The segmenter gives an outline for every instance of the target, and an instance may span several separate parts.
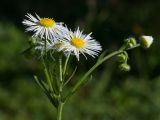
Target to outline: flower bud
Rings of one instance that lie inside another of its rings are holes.
[[[64,45],[64,43],[62,42],[58,42],[54,44],[54,47],[57,49],[61,49]]]
[[[144,35],[140,37],[140,44],[142,47],[146,49],[150,47],[153,42],[153,37],[151,36],[146,36]]]
[[[121,71],[126,71],[124,72],[130,71],[130,66],[128,64],[124,63],[119,66],[119,67]]]
[[[33,45],[35,45],[36,41],[37,40],[33,37],[32,36],[29,40],[29,44],[32,46]]]
[[[118,62],[123,63],[127,61],[128,57],[127,53],[125,52],[126,53],[121,53],[118,55],[117,56]]]
[[[136,38],[130,37],[132,38],[129,38],[125,40],[126,48],[130,48],[134,47],[137,43],[135,39]]]

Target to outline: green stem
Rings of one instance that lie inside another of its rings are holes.
[[[67,65],[69,60],[70,54],[69,54],[66,59],[63,70],[63,74],[64,76],[66,71]]]
[[[49,88],[52,93],[53,91],[53,89],[50,76],[46,65],[44,60],[43,58],[44,71],[45,75]]]
[[[62,112],[64,103],[60,102],[58,106],[57,113],[57,120],[62,120]]]
[[[45,46],[44,44],[45,49],[44,47],[45,51],[44,49],[45,54],[44,52],[46,58],[47,54],[47,39],[45,39],[44,42]]]
[[[114,56],[122,52],[123,52],[123,50],[119,50],[117,51],[116,51],[108,55],[98,62],[92,67],[91,68],[79,81],[74,87],[73,86],[72,93],[73,93],[78,89],[83,82],[95,69],[105,61]]]
[[[59,70],[60,82],[64,81],[63,80],[62,75],[62,59],[60,55],[59,60]]]
[[[135,48],[140,47],[140,44],[136,44],[136,45],[130,48],[129,48],[125,50],[130,50]]]
[[[62,98],[63,84],[63,77],[62,64],[62,56],[60,56],[59,59],[59,77],[60,81],[59,88],[58,103],[57,114],[57,120],[62,120],[62,112],[64,103],[62,102]]]
[[[51,81],[47,68],[44,69],[44,70],[47,81],[50,91],[53,92],[53,89]]]
[[[91,69],[87,72],[85,74],[75,85],[71,91],[70,90],[69,95],[68,93],[65,99],[65,101],[70,98],[71,95],[75,93],[84,82],[89,75],[100,65],[107,60],[111,58],[116,55],[117,55],[121,53],[125,50],[129,50],[134,48],[139,47],[139,44],[138,44],[132,48],[126,49],[125,48],[125,47],[120,48],[119,50],[111,53],[106,56],[100,60],[94,65],[93,64],[93,68],[92,66]]]

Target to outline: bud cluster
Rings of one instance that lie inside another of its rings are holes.
[[[128,38],[124,40],[125,41],[125,45],[126,49],[132,48],[133,47],[137,45],[136,39],[132,37]]]
[[[119,63],[120,63],[119,68],[121,71],[125,71],[126,72],[130,70],[130,66],[127,64],[128,58],[128,53],[125,51],[117,55],[117,59]]]
[[[128,60],[128,54],[126,50],[132,49],[138,46],[140,46],[145,49],[149,48],[153,42],[153,38],[152,36],[148,36],[142,35],[139,39],[140,43],[137,43],[136,39],[132,37],[128,38],[124,40],[124,44],[122,48],[123,50],[123,52],[117,55],[117,59],[120,64],[119,67],[121,71],[129,71],[130,69],[130,64],[129,66],[127,62]]]

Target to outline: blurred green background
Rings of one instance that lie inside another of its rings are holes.
[[[139,48],[129,52],[130,57],[129,62],[132,68],[130,72],[126,73],[123,73],[118,70],[118,64],[114,58],[100,66],[98,70],[94,72],[93,79],[89,81],[87,85],[70,99],[70,102],[67,103],[63,112],[63,120],[143,120],[160,120],[160,54],[159,50],[160,42],[160,17],[159,12],[160,4],[160,0],[81,0],[5,0],[0,2],[0,120],[56,120],[56,110],[33,80],[33,74],[40,73],[40,68],[38,63],[20,53],[28,47],[28,41],[30,33],[24,33],[24,27],[21,23],[26,13],[36,13],[42,17],[52,17],[57,21],[61,21],[67,24],[67,26],[73,29],[78,26],[86,33],[93,32],[92,36],[100,42],[104,50],[109,49],[110,51],[118,49],[122,44],[124,39],[132,36],[137,37],[144,34],[147,35],[153,35],[155,40],[154,43],[149,50],[144,50]],[[90,57],[89,61],[82,60],[82,62],[78,64],[79,71],[77,76],[82,73],[94,64],[95,60]],[[75,81],[72,81],[70,85],[71,87]]]

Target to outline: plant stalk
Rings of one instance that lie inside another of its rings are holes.
[[[59,97],[58,102],[57,115],[57,120],[62,120],[62,112],[64,103],[62,102],[62,98],[63,84],[63,75],[62,62],[62,56],[60,56],[59,59],[59,77],[60,81],[59,88]]]
[[[110,54],[105,57],[100,61],[98,62],[92,67],[91,68],[79,81],[74,87],[72,90],[72,93],[74,93],[80,86],[87,77],[100,65],[105,61],[114,56],[122,52],[123,52],[123,50],[119,50],[117,51],[116,51]]]
[[[62,73],[63,75],[62,66],[62,57],[60,55],[59,60],[59,71],[60,81],[62,84],[63,80]]]
[[[57,120],[62,120],[62,115],[63,107],[64,103],[60,102],[59,103],[57,111]]]
[[[63,70],[63,75],[65,75],[67,67],[68,62],[70,57],[70,54],[69,54],[66,59],[65,64]]]
[[[69,99],[71,95],[75,93],[80,87],[91,73],[100,65],[107,60],[113,57],[114,56],[115,56],[121,53],[126,50],[131,50],[132,49],[140,46],[138,43],[137,45],[131,48],[127,49],[124,48],[126,47],[123,47],[116,51],[109,54],[100,60],[94,65],[93,65],[89,71],[85,73],[83,77],[77,82],[73,88],[69,93],[69,95],[68,93],[65,99],[65,101]]]

